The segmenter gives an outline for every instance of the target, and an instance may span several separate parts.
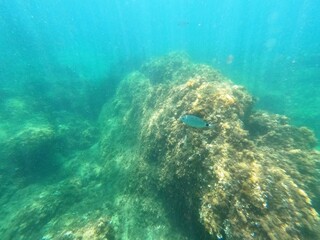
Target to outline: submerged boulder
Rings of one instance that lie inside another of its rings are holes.
[[[50,167],[54,165],[52,156],[55,144],[55,133],[53,129],[50,125],[39,125],[35,126],[29,125],[31,126],[26,126],[4,141],[1,144],[3,148],[1,152],[1,157],[6,164],[20,171],[24,174],[26,173],[37,172],[39,171],[44,173],[44,174],[48,172]]]
[[[121,155],[120,146],[130,146],[131,154],[125,161],[125,168],[130,170],[130,186],[125,190],[133,193],[140,190],[159,196],[158,200],[165,202],[180,213],[170,213],[184,222],[185,228],[196,228],[209,239],[320,239],[319,203],[315,198],[320,195],[319,184],[319,165],[320,153],[314,150],[315,138],[311,131],[305,128],[298,128],[290,125],[285,117],[265,112],[253,111],[254,99],[243,87],[236,85],[224,77],[217,71],[206,65],[194,64],[184,55],[172,54],[165,57],[153,60],[143,66],[140,71],[130,74],[120,85],[114,100],[105,106],[101,121],[103,127],[100,145],[102,157],[109,160]],[[193,128],[182,123],[179,119],[184,114],[191,114],[197,116],[214,126],[209,128]]]

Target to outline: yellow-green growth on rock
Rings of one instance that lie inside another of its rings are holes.
[[[105,135],[101,142],[102,155],[106,157],[116,153],[111,144],[120,143],[136,149],[131,162],[128,158],[128,166],[136,164],[136,177],[143,176],[131,191],[137,190],[136,186],[142,189],[152,189],[161,192],[176,206],[182,206],[184,213],[203,225],[205,230],[214,239],[220,235],[228,239],[311,239],[320,239],[320,224],[318,214],[311,202],[319,195],[319,168],[319,152],[313,150],[315,143],[314,135],[307,128],[299,128],[289,125],[285,117],[263,112],[252,112],[253,98],[243,87],[234,84],[209,66],[194,64],[184,55],[172,54],[165,57],[153,60],[143,66],[139,72],[132,73],[121,83],[114,101],[108,107],[101,120]],[[185,114],[194,114],[213,124],[214,128],[197,129],[189,127],[179,121],[179,117]],[[115,125],[111,131],[108,117]]]

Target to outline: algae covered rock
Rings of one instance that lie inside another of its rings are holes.
[[[31,125],[32,126],[26,126],[7,139],[2,143],[3,148],[2,151],[2,157],[8,163],[13,165],[17,168],[24,172],[36,171],[40,169],[44,171],[48,168],[52,167],[55,164],[51,161],[55,143],[55,133],[53,129],[50,125],[39,125],[35,126]]]
[[[61,216],[70,209],[70,207],[77,203],[81,200],[81,187],[77,181],[63,181],[55,185],[46,187],[46,189],[40,189],[36,186],[30,189],[26,189],[23,191],[18,192],[11,198],[20,200],[18,203],[11,205],[7,202],[5,206],[9,209],[12,208],[16,210],[10,216],[10,221],[2,225],[1,230],[3,239],[40,239],[41,233],[50,229],[51,231],[50,221],[52,226],[57,222],[56,218],[61,219]],[[21,198],[25,195],[29,197]]]
[[[91,146],[98,140],[99,134],[98,128],[91,122],[76,115],[70,114],[64,114],[63,118],[56,119],[56,123],[54,128],[56,133],[56,138],[57,142],[56,146],[59,152],[66,154],[76,151],[81,149],[82,150],[87,148]]]
[[[104,129],[105,136],[101,141],[101,147],[105,157],[110,157],[109,149],[116,155],[110,146],[110,141],[120,144],[128,144],[135,148],[131,157],[135,162],[136,177],[131,178],[133,187],[127,191],[136,191],[137,187],[156,194],[161,193],[159,200],[170,203],[174,215],[184,222],[186,228],[196,228],[204,235],[203,239],[320,239],[319,202],[315,201],[319,193],[319,152],[313,150],[315,139],[311,131],[305,128],[298,128],[290,125],[284,116],[252,111],[254,99],[243,87],[236,85],[209,66],[193,63],[182,54],[172,54],[165,57],[153,60],[143,66],[140,72],[131,73],[120,85],[109,115],[101,122],[108,126]],[[212,128],[193,128],[182,123],[179,118],[186,114],[196,115],[212,125]],[[108,120],[117,123],[111,132]],[[148,175],[148,180],[138,177]],[[174,212],[174,208],[183,214]]]

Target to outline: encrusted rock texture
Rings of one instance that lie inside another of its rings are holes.
[[[103,127],[101,145],[102,157],[109,158],[116,153],[112,146],[128,146],[136,149],[132,158],[136,158],[135,162],[128,161],[128,167],[135,166],[132,183],[134,190],[151,188],[161,194],[159,198],[172,204],[173,208],[183,212],[182,216],[186,222],[191,218],[191,222],[199,222],[212,239],[266,239],[277,240],[320,239],[320,224],[318,212],[320,208],[319,168],[320,153],[315,150],[316,140],[313,133],[308,128],[291,126],[287,117],[254,109],[255,99],[244,87],[235,84],[210,66],[192,63],[185,54],[174,53],[161,58],[154,59],[142,66],[140,70],[133,73],[123,80],[113,101],[107,105],[101,121]],[[186,114],[196,115],[214,126],[209,128],[193,128],[181,122],[179,118]],[[134,185],[137,180],[140,184]]]

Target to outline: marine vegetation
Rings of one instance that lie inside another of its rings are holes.
[[[210,66],[191,62],[188,56],[182,53],[173,53],[160,58],[152,59],[120,82],[116,94],[105,103],[97,121],[85,115],[91,107],[85,101],[95,95],[87,84],[71,94],[63,94],[67,99],[61,99],[61,103],[68,102],[72,105],[55,105],[53,100],[61,95],[61,90],[69,90],[61,81],[44,94],[51,94],[41,108],[33,97],[26,94],[8,94],[0,106],[0,151],[0,206],[0,239],[34,239],[49,240],[72,239],[158,239],[175,240],[198,239],[241,240],[245,239],[276,240],[320,239],[320,222],[318,213],[320,209],[320,153],[314,149],[316,142],[314,135],[308,128],[292,126],[287,117],[255,109],[255,98],[243,87],[235,84]]]
[[[154,192],[158,200],[168,204],[168,211],[182,222],[188,228],[197,226],[203,234],[201,239],[269,239],[273,240],[286,239],[320,239],[319,202],[320,191],[319,186],[319,166],[320,153],[315,150],[316,140],[313,134],[308,128],[291,126],[287,117],[254,109],[254,98],[241,86],[236,85],[217,71],[206,65],[192,63],[185,54],[175,53],[161,58],[154,59],[142,66],[140,70],[133,73],[123,80],[113,101],[107,104],[101,117],[103,131],[100,145],[103,158],[109,159],[122,154],[111,146],[129,146],[131,153],[126,159],[128,169],[132,168],[132,188],[128,187],[128,191]],[[178,119],[185,114],[194,115],[211,123],[213,128],[194,128],[183,123]],[[203,229],[197,225],[201,223]]]

